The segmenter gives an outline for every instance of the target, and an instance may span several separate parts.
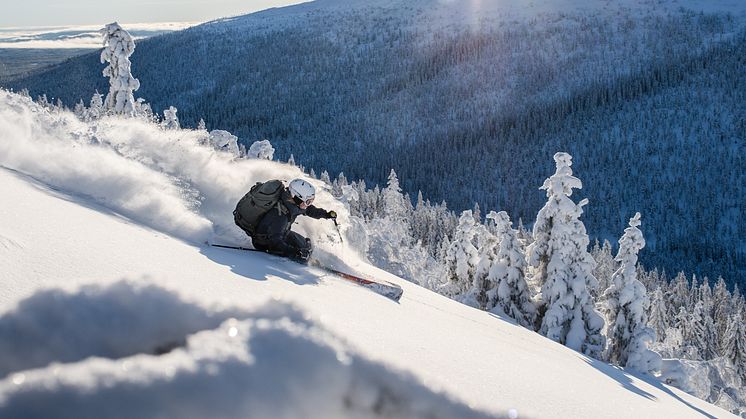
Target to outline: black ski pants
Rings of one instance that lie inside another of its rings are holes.
[[[252,237],[253,246],[258,250],[285,257],[304,263],[309,259],[312,252],[312,246],[310,240],[295,232],[290,231],[287,235],[282,243],[275,243],[265,240],[259,237]]]

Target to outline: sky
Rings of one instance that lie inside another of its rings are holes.
[[[273,7],[279,7],[304,2],[300,0],[129,0],[115,8],[96,0],[26,0],[22,1],[0,0],[0,28],[5,28],[84,25],[101,25],[115,21],[122,23],[187,22],[203,22],[223,17],[245,14]]]

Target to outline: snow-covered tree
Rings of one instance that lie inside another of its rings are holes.
[[[703,299],[698,305],[701,303],[701,317],[702,327],[701,332],[698,337],[699,350],[702,355],[704,360],[710,360],[718,357],[720,352],[719,337],[717,334],[714,320],[712,317],[708,308],[707,300]]]
[[[536,314],[536,310],[531,297],[531,293],[525,279],[525,274],[527,266],[517,235],[517,231],[512,228],[512,223],[507,213],[503,211],[497,213],[493,211],[486,215],[488,219],[494,220],[496,232],[499,244],[497,250],[495,263],[493,263],[487,277],[489,283],[494,284],[494,289],[488,294],[490,298],[489,306],[497,308],[523,326],[529,328],[533,328]]]
[[[200,118],[200,119],[197,126],[197,130],[200,131],[206,131],[206,124],[204,120],[205,119]]]
[[[225,130],[214,130],[209,132],[208,141],[209,143],[214,149],[230,153],[236,157],[240,157],[240,151],[238,145],[238,137]]]
[[[723,355],[730,363],[744,384],[746,384],[746,326],[742,317],[741,313],[736,313],[730,317],[728,327],[723,338],[722,349],[723,347]]]
[[[397,219],[408,218],[407,209],[405,202],[396,172],[392,168],[388,178],[387,187],[382,190],[384,216]]]
[[[180,128],[180,124],[177,115],[177,109],[173,106],[169,106],[169,108],[164,110],[164,118],[161,124],[162,128],[171,130]]]
[[[136,111],[136,102],[132,93],[140,88],[140,82],[132,76],[130,58],[135,48],[135,43],[131,35],[115,22],[107,25],[101,31],[103,38],[104,48],[101,54],[101,63],[108,62],[109,64],[103,71],[103,75],[109,78],[110,89],[105,101],[107,109],[119,114],[134,115]]]
[[[92,96],[90,101],[90,105],[86,113],[86,120],[94,120],[99,118],[104,115],[105,111],[103,103],[103,95],[96,91]]]
[[[323,170],[321,174],[319,179],[324,183],[327,185],[331,186],[332,184],[332,182],[329,174],[328,171],[324,170]]]
[[[656,371],[660,366],[660,357],[646,347],[650,343],[655,342],[655,332],[647,326],[647,313],[649,302],[645,287],[637,278],[637,269],[638,253],[646,244],[639,227],[641,223],[639,211],[631,218],[623,236],[619,239],[619,249],[615,259],[621,265],[611,277],[610,285],[603,294],[600,305],[605,316],[608,327],[607,336],[608,349],[606,355],[609,362],[643,372]]]
[[[77,116],[76,117],[81,120],[85,120],[86,108],[82,99],[75,105],[73,113]]]
[[[491,310],[494,306],[494,291],[496,283],[489,280],[488,276],[492,267],[497,261],[497,255],[499,238],[491,233],[484,225],[475,223],[475,236],[479,237],[477,249],[479,253],[478,262],[474,274],[472,287],[468,293],[468,301],[463,301],[466,303],[484,310]],[[496,216],[497,213],[493,211],[486,217]]]
[[[539,332],[560,343],[594,357],[599,357],[606,343],[601,331],[604,326],[603,318],[594,310],[594,303],[589,290],[597,286],[597,282],[592,273],[595,263],[587,250],[589,241],[584,225],[579,219],[583,211],[582,207],[587,204],[586,198],[576,205],[569,197],[573,190],[582,188],[582,182],[571,174],[572,157],[566,153],[555,153],[556,173],[546,180],[541,188],[546,190],[548,200],[537,216],[533,232],[534,241],[527,250],[528,262],[534,269],[533,283],[542,289],[537,297]]]
[[[669,326],[668,313],[666,306],[666,303],[663,291],[660,286],[653,291],[649,309],[648,326],[651,327],[656,334],[657,341],[662,341],[666,338],[665,333]]]
[[[680,308],[687,307],[690,297],[689,283],[684,272],[679,272],[675,279],[673,281],[673,285],[670,289],[669,299],[668,304],[671,317],[678,315]]]
[[[593,273],[599,283],[598,289],[599,293],[605,291],[609,286],[611,282],[611,277],[618,267],[613,255],[611,244],[608,240],[604,240],[602,245],[599,246],[598,241],[594,246],[591,253],[596,263]]]
[[[686,308],[682,306],[679,310],[674,319],[674,327],[667,330],[667,338],[678,338],[678,346],[671,346],[672,356],[682,358],[693,360],[701,360],[701,356],[697,347],[694,343],[690,329],[691,327],[692,317],[689,313]]]
[[[448,284],[448,293],[455,296],[462,295],[467,292],[473,283],[473,279],[479,259],[478,251],[473,242],[474,236],[476,232],[474,218],[471,210],[463,211],[459,219],[459,224],[454,234],[454,237],[447,250],[445,260]]]
[[[272,160],[274,155],[275,150],[271,144],[269,140],[263,140],[259,141],[254,141],[247,152],[247,158],[259,159]]]
[[[713,299],[712,306],[713,318],[715,322],[715,328],[717,336],[724,337],[728,326],[729,314],[732,308],[730,304],[731,302],[731,296],[728,290],[724,279],[720,276],[713,290]],[[722,353],[722,348],[720,348],[720,353]]]

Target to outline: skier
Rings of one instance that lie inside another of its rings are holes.
[[[299,215],[304,215],[317,219],[336,219],[337,215],[335,211],[327,211],[312,205],[315,195],[315,188],[309,183],[301,179],[293,179],[286,189],[279,180],[269,181],[262,184],[257,184],[239,203],[234,214],[236,224],[240,227],[252,238],[252,242],[255,249],[282,256],[304,263],[308,261],[313,250],[310,240],[291,230],[292,225]],[[271,209],[257,212],[256,207],[264,207]],[[268,193],[262,189],[267,190],[276,189]],[[262,202],[262,192],[266,197]]]

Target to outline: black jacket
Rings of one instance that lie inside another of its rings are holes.
[[[305,210],[296,205],[292,198],[287,190],[285,190],[277,207],[266,213],[257,225],[254,236],[255,240],[279,250],[289,250],[286,238],[294,222],[299,215],[303,215],[318,219],[329,218],[329,214],[326,210],[310,205]]]

